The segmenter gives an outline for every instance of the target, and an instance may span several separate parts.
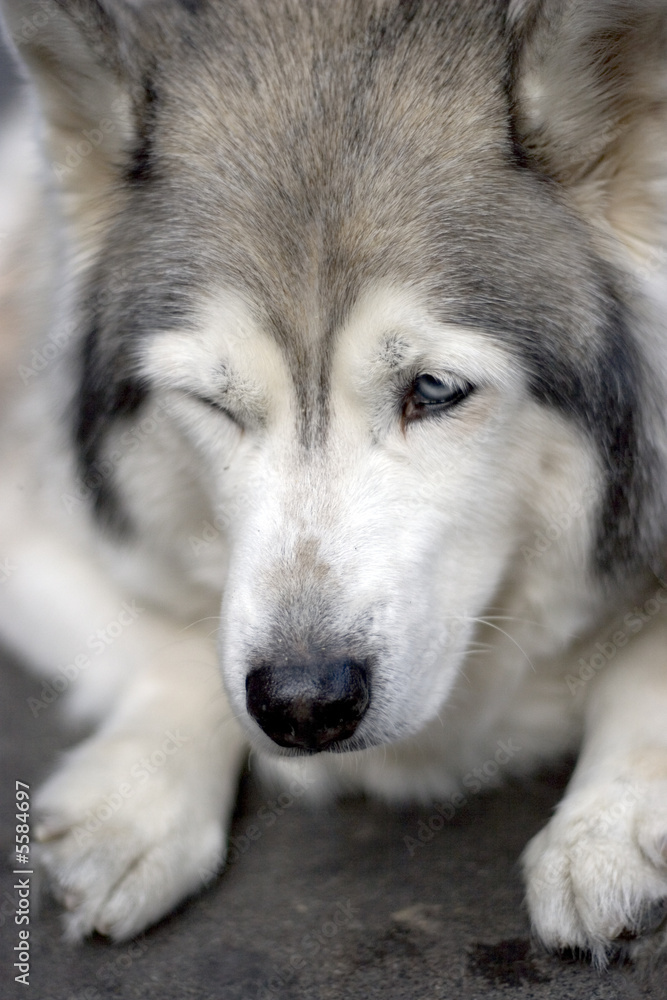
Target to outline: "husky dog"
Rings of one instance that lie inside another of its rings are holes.
[[[656,953],[667,943],[667,537],[667,150],[667,5],[654,0],[1,0],[9,33],[34,83],[29,113],[7,125],[3,142],[3,469],[0,507],[1,633],[43,677],[42,697],[30,700],[35,716],[62,694],[73,716],[97,727],[62,763],[37,796],[39,853],[74,939],[96,930],[120,941],[157,920],[222,866],[240,766],[249,747],[273,781],[298,781],[316,794],[360,791],[394,801],[448,799],[468,773],[504,749],[498,771],[520,775],[580,745],[580,759],[562,804],[522,857],[534,932],[548,946],[586,949],[602,964],[621,941],[631,954]]]

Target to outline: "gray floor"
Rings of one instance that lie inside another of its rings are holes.
[[[46,897],[36,911],[36,886],[32,895],[30,988],[13,984],[12,951],[17,942],[12,867],[5,862],[0,872],[0,999],[31,996],[37,1000],[105,1000],[109,998],[171,1000],[375,1000],[491,1000],[511,997],[520,1000],[667,1000],[667,972],[640,973],[629,966],[616,966],[602,976],[574,956],[555,959],[532,948],[516,860],[524,843],[547,819],[566,777],[562,770],[527,786],[511,785],[499,793],[474,797],[411,858],[403,838],[415,836],[419,822],[433,815],[432,810],[398,813],[372,803],[348,800],[324,812],[311,812],[294,802],[270,826],[256,817],[267,797],[249,776],[245,779],[232,833],[241,846],[248,826],[255,825],[261,834],[211,887],[131,945],[114,946],[99,937],[77,947],[63,945],[57,907]],[[7,656],[2,662],[3,696],[0,745],[2,756],[0,857],[7,859],[13,838],[15,779],[35,787],[68,741],[54,706],[34,720],[26,699],[40,690]]]

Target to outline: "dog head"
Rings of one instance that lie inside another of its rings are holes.
[[[600,3],[593,14],[577,2],[387,2],[341,3],[105,2],[101,0],[3,0],[14,37],[40,84],[53,166],[78,277],[65,308],[81,332],[74,435],[96,515],[152,553],[172,552],[203,523],[216,525],[208,578],[222,591],[221,662],[232,703],[261,745],[302,751],[355,749],[409,737],[438,713],[468,652],[478,620],[505,595],[538,609],[551,635],[533,643],[538,656],[587,624],[623,572],[636,573],[664,541],[664,355],[650,347],[651,256],[660,242],[656,197],[665,167],[656,149],[664,124],[665,9],[658,2]]]

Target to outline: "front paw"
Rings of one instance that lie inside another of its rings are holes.
[[[644,951],[661,952],[667,945],[667,780],[660,775],[656,781],[631,775],[600,786],[586,788],[566,796],[550,823],[529,843],[522,858],[527,886],[527,900],[535,934],[551,949],[573,948],[589,951],[598,965],[603,965],[618,951],[637,957]]]
[[[195,742],[176,728],[153,737],[95,737],[68,754],[64,764],[41,789],[34,802],[40,821],[36,831],[38,841],[37,862],[43,866],[55,896],[66,906],[66,938],[75,941],[95,930],[119,941],[131,937],[169,912],[183,898],[199,888],[221,865],[225,848],[224,820],[232,804],[221,801],[221,789],[228,785],[216,771],[221,762],[208,760],[195,747]]]

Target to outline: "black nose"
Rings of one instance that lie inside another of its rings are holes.
[[[352,736],[368,708],[370,700],[370,682],[368,669],[363,663],[339,661],[308,665],[262,665],[252,670],[246,680],[247,709],[249,713],[272,740],[282,747],[323,750],[332,744]]]

